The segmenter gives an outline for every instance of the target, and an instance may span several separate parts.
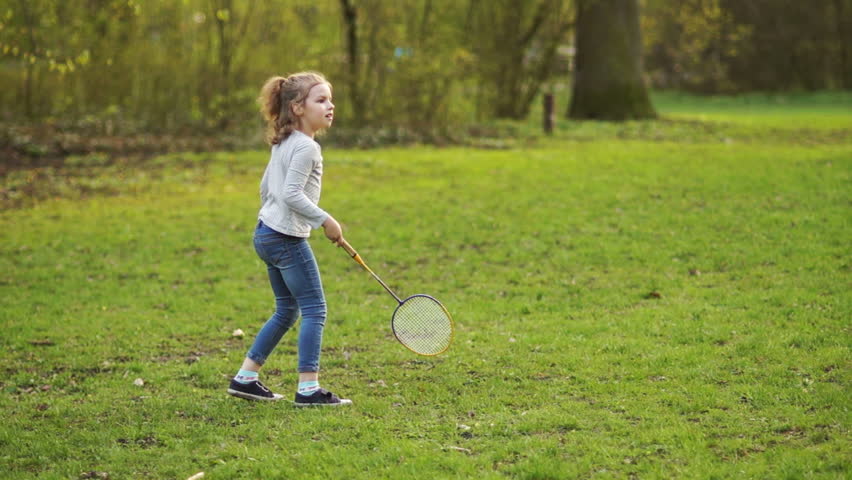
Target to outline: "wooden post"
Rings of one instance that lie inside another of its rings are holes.
[[[546,92],[543,96],[543,129],[545,134],[551,135],[553,131],[555,115],[554,114],[554,94],[551,92]]]

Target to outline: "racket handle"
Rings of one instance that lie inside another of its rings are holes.
[[[369,270],[365,262],[361,258],[357,252],[344,238],[340,238],[338,244],[358,263],[364,268]]]
[[[370,269],[357,252],[345,239],[341,237],[338,243],[352,258],[376,279],[388,293],[394,297],[398,303],[402,304],[402,300],[397,295]]]
[[[349,255],[353,257],[358,256],[357,252],[345,239],[341,237],[338,242],[338,243]]]

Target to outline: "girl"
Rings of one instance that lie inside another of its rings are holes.
[[[326,304],[317,264],[307,239],[311,230],[322,226],[327,239],[339,245],[343,238],[341,227],[335,219],[317,206],[321,192],[322,159],[320,146],[314,141],[315,134],[332,126],[334,108],[330,83],[319,73],[303,72],[284,77],[271,77],[262,88],[258,101],[268,125],[267,140],[271,146],[271,157],[260,184],[261,205],[254,237],[255,250],[266,265],[276,304],[276,311],[260,330],[239,371],[230,383],[228,393],[244,399],[269,401],[282,399],[282,395],[274,394],[259,381],[258,372],[285,332],[292,327],[301,312],[302,320],[298,340],[298,362],[299,382],[295,400],[296,406],[338,406],[352,403],[320,387],[318,381],[319,360],[323,329],[326,318]]]

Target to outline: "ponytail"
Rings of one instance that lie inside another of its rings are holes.
[[[267,130],[266,141],[272,146],[285,140],[298,126],[298,119],[294,113],[292,107],[305,102],[311,88],[316,85],[325,83],[331,87],[330,83],[321,74],[314,72],[300,72],[287,77],[275,76],[268,79],[261,89],[260,95],[257,100],[260,107],[260,111],[267,124]]]

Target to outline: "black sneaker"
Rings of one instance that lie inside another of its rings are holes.
[[[273,393],[258,380],[245,384],[232,379],[230,383],[230,386],[227,391],[228,394],[241,398],[249,400],[266,401],[276,401],[282,399],[283,395]]]
[[[348,405],[352,404],[352,401],[348,399],[341,399],[335,394],[324,389],[320,389],[311,395],[302,395],[296,392],[294,403],[296,407],[325,406],[335,406]]]

